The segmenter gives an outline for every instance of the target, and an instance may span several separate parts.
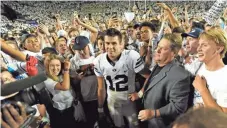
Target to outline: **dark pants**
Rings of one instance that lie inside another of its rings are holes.
[[[93,128],[95,123],[98,119],[98,101],[96,100],[92,101],[84,102],[82,103],[84,110],[87,122],[86,123],[86,128]]]
[[[49,114],[50,118],[50,122],[51,128],[74,128],[79,127],[77,128],[82,128],[84,124],[79,122],[75,122],[77,121],[75,120],[73,115],[74,111],[74,108],[72,107],[69,108],[62,111],[59,110],[55,108],[52,108],[51,112]]]

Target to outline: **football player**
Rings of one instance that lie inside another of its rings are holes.
[[[135,93],[135,73],[141,73],[144,69],[144,60],[140,57],[139,53],[133,50],[124,50],[124,44],[122,41],[122,35],[117,29],[111,28],[107,30],[104,37],[106,53],[100,54],[94,61],[95,66],[94,70],[98,80],[98,98],[99,108],[98,110],[101,114],[103,111],[103,106],[105,98],[105,90],[107,90],[107,103],[110,115],[116,127],[124,127],[124,121],[123,117],[125,117],[127,120],[130,128],[135,128],[139,126],[135,104],[132,100],[129,99],[129,95]],[[107,85],[107,89],[105,89],[105,84]]]

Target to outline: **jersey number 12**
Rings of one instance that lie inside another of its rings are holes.
[[[125,75],[118,75],[114,77],[114,80],[117,80],[122,79],[116,83],[115,84],[116,89],[114,88],[112,78],[111,80],[111,76],[107,76],[106,79],[109,83],[110,84],[109,88],[111,89],[109,90],[116,91],[114,90],[119,91],[128,91],[128,84],[127,86],[128,81],[128,77]],[[121,85],[123,86],[125,87],[121,87]]]

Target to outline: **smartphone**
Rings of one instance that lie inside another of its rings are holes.
[[[92,20],[91,13],[87,14],[89,15],[89,20]]]
[[[76,11],[74,11],[74,14],[73,14],[75,18],[78,18],[78,12]]]
[[[113,12],[113,14],[112,12],[113,18],[117,18],[117,12]]]

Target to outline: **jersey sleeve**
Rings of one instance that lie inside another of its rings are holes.
[[[133,50],[131,50],[129,55],[130,59],[130,63],[132,64],[130,64],[135,72],[137,73],[141,71],[144,67],[144,62],[142,57],[140,57],[139,53]]]
[[[102,54],[98,56],[94,59],[93,63],[94,65],[94,72],[96,75],[97,76],[101,76],[99,77],[103,76],[103,73],[101,69],[101,62]]]

